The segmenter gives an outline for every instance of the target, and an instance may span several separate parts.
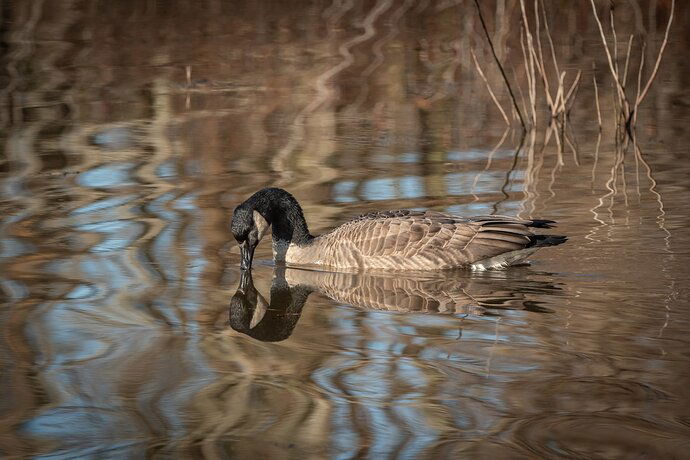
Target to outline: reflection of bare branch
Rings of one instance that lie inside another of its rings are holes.
[[[536,207],[536,200],[539,195],[537,187],[538,173],[542,163],[537,164],[535,161],[535,155],[536,151],[535,147],[536,141],[536,131],[531,129],[530,137],[530,141],[526,148],[527,154],[527,165],[525,170],[523,190],[525,197],[521,205],[521,210],[516,214],[520,217],[523,217],[523,213],[527,208],[527,203],[531,203],[530,215],[533,213]]]
[[[493,207],[493,214],[497,214],[499,205],[510,198],[509,194],[506,191],[510,183],[511,175],[515,170],[518,163],[519,156],[524,143],[525,136],[521,136],[520,143],[516,149],[510,169],[506,173],[506,177],[504,182],[500,190],[504,197],[496,202]],[[534,135],[534,130],[532,130],[532,135]]]
[[[482,174],[487,171],[490,167],[492,162],[493,156],[497,150],[501,147],[506,139],[508,134],[510,130],[507,128],[504,132],[501,138],[494,148],[490,151],[487,157],[487,162],[483,170],[477,173],[473,182],[470,192],[473,196],[475,202],[479,200],[479,198],[474,192],[477,184]]]
[[[634,140],[633,144],[636,156],[646,169],[647,177],[650,183],[649,191],[654,195],[659,206],[659,214],[657,217],[657,222],[659,227],[666,235],[665,239],[667,252],[671,252],[670,247],[670,240],[671,234],[665,225],[665,217],[666,213],[662,196],[656,189],[657,187],[657,183],[653,176],[651,168],[649,164],[644,158],[640,149],[636,142]]]
[[[639,97],[641,93],[641,88],[642,76],[644,68],[645,60],[646,44],[647,43],[643,42],[640,61],[638,72],[637,85],[637,90],[635,100],[639,100]],[[632,122],[632,126],[636,126],[637,116],[637,111],[634,112]]]
[[[362,71],[361,76],[363,77],[360,92],[355,101],[349,106],[343,109],[343,111],[349,110],[356,111],[365,101],[369,92],[369,86],[368,79],[377,68],[383,64],[385,57],[382,50],[383,46],[395,36],[399,31],[398,23],[400,19],[412,5],[412,0],[405,0],[402,6],[393,12],[388,21],[390,25],[388,33],[383,36],[373,44],[372,49],[374,56],[374,60]]]
[[[592,244],[598,241],[593,237],[598,229],[606,225],[605,222],[600,219],[597,210],[602,204],[601,198],[599,204],[589,209],[589,211],[593,214],[593,218],[599,225],[593,226],[584,238],[588,239]],[[599,149],[602,135],[601,130],[598,135],[594,155],[594,163],[592,168],[591,179],[592,177],[591,185],[592,193],[594,190],[596,179],[596,170],[598,162],[599,156]]]
[[[296,116],[293,122],[293,134],[283,148],[276,154],[272,160],[274,170],[284,172],[286,168],[284,164],[295,149],[304,138],[305,124],[306,117],[315,111],[323,104],[331,99],[334,91],[328,87],[328,82],[335,76],[354,63],[354,58],[350,50],[354,46],[371,38],[375,33],[374,22],[391,4],[390,0],[379,0],[366,17],[363,22],[364,33],[356,36],[340,46],[339,51],[343,59],[339,63],[317,77],[315,84],[318,96]],[[351,7],[350,2],[347,7]]]

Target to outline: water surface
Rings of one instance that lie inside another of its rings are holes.
[[[635,142],[617,143],[613,84],[588,2],[546,2],[556,50],[568,82],[584,71],[567,130],[572,146],[545,140],[548,122],[544,110],[533,134],[506,127],[469,55],[474,50],[504,108],[511,105],[486,43],[472,2],[209,2],[7,2],[2,11],[0,201],[0,358],[3,394],[0,404],[0,451],[4,457],[71,458],[209,457],[344,458],[687,458],[690,447],[689,181],[688,12],[678,6],[669,44],[657,79],[640,111]],[[537,253],[529,266],[501,272],[460,272],[414,276],[349,275],[283,270],[272,265],[269,241],[258,247],[252,280],[240,280],[239,255],[228,226],[233,207],[264,185],[285,187],[299,199],[315,235],[365,211],[400,208],[430,209],[461,214],[504,214],[557,220],[569,243]],[[647,67],[655,60],[671,2],[641,1],[616,7],[621,68],[630,34],[635,34],[630,60],[635,78],[644,35]],[[483,2],[499,53],[524,100],[529,92],[521,54],[518,1]],[[593,75],[601,98],[603,126],[597,126]]]

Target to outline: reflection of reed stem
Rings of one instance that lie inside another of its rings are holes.
[[[473,182],[470,192],[473,196],[474,202],[479,201],[479,197],[474,193],[474,191],[479,180],[483,173],[487,171],[490,167],[492,162],[493,156],[497,150],[501,147],[506,139],[508,134],[510,130],[507,128],[504,132],[500,140],[488,155],[486,164],[483,170],[477,173]]]

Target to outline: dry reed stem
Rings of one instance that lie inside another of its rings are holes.
[[[661,60],[668,42],[668,37],[670,29],[674,16],[675,4],[675,0],[671,0],[671,9],[667,25],[664,36],[664,39],[661,46],[652,72],[641,94],[637,98],[633,109],[636,113],[637,108],[646,96],[658,72]]]
[[[537,126],[536,99],[536,83],[535,60],[536,51],[535,51],[533,39],[529,26],[529,22],[527,18],[524,0],[520,0],[520,6],[523,20],[524,38],[527,42],[521,44],[522,46],[523,56],[528,77],[528,85],[532,116],[532,125]]]
[[[582,72],[579,69],[578,71],[574,81],[573,82],[565,97],[565,99],[563,107],[563,111],[565,111],[567,102],[571,99],[572,96],[573,100],[579,89],[579,84]]]
[[[628,71],[630,59],[632,42],[633,42],[634,35],[631,34],[628,43],[625,62],[623,77],[623,84],[624,88],[627,84],[627,81]]]
[[[552,118],[555,114],[554,103],[551,97],[550,86],[547,76],[544,62],[540,31],[541,29],[539,15],[539,5],[538,0],[534,0],[535,29],[538,55],[535,52],[535,60],[540,74],[542,78],[542,82],[544,86],[544,90],[548,105],[551,110]]]
[[[600,133],[602,130],[602,125],[601,112],[599,98],[598,86],[596,80],[596,76],[597,75],[593,74],[593,82],[595,94],[595,99],[597,112],[597,116],[599,131]]]
[[[479,64],[475,54],[473,50],[470,50],[472,56],[477,70],[480,76],[485,83],[488,91],[494,103],[499,110],[504,120],[509,127],[510,123],[509,119],[494,93],[489,82],[481,68]]]
[[[562,105],[563,98],[564,82],[565,77],[566,73],[564,70],[559,76],[558,81],[558,87],[555,99],[555,105],[554,110],[559,110]]]
[[[498,66],[512,100],[514,109],[517,114],[523,128],[523,130],[526,130],[526,126],[521,112],[519,108],[514,94],[504,69],[498,57],[494,46],[489,34],[478,0],[474,0],[475,5],[478,12],[479,18],[483,29],[491,50],[492,54],[497,65]]]
[[[533,49],[534,60],[544,85],[544,93],[546,96],[546,101],[551,109],[552,115],[553,117],[553,101],[551,98],[551,89],[549,84],[549,80],[546,76],[546,67],[544,64],[544,55],[541,44],[541,24],[539,20],[539,5],[538,0],[534,0],[534,29],[536,37],[538,55]]]
[[[613,4],[612,2],[609,11],[609,17],[610,25],[612,33],[613,41],[614,64],[616,73],[616,75],[620,75],[619,71],[618,62],[618,45],[613,12]]]
[[[558,74],[560,73],[559,68],[555,54],[555,48],[550,30],[546,16],[546,11],[544,5],[543,0],[541,2],[542,12],[544,20],[544,24],[548,41],[549,41],[551,54],[552,59],[555,72]]]
[[[524,94],[520,85],[517,85],[518,95],[519,93],[520,101],[521,105],[525,113],[529,113],[529,109],[528,109]],[[516,75],[516,70],[515,68],[511,66],[512,73]]]
[[[617,38],[614,20],[613,10],[610,10],[609,15],[613,38],[614,55],[613,59],[604,33],[602,24],[596,10],[594,0],[590,0],[594,16],[599,29],[601,38],[606,54],[611,74],[615,82],[618,96],[616,104],[629,138],[633,136],[632,131],[637,122],[637,113],[640,105],[648,93],[658,73],[659,67],[668,42],[668,38],[675,12],[675,0],[671,0],[671,8],[662,43],[660,48],[652,72],[643,87],[640,91],[646,45],[643,40],[642,51],[638,73],[638,88],[636,96],[632,102],[628,99],[625,91],[626,87],[633,36],[629,38],[627,49],[625,66],[622,81],[618,67]]]
[[[646,42],[643,42],[639,67],[638,71],[637,86],[637,90],[635,100],[639,100],[639,96],[641,92],[641,88],[642,76],[645,62]],[[637,121],[637,109],[633,115],[632,126],[635,126]]]
[[[546,71],[546,66],[544,61],[541,40],[541,30],[539,16],[539,5],[538,0],[534,1],[536,35],[539,54],[534,53],[536,63],[542,79],[547,103],[551,112],[552,119],[558,115],[558,101],[553,99],[552,99],[549,80]],[[551,54],[556,71],[556,75],[559,75],[557,62],[555,57],[555,53],[548,23],[544,9],[544,23],[551,48]]]
[[[523,57],[523,61],[525,76],[527,80],[527,90],[528,104],[526,107],[526,113],[528,117],[530,117],[531,122],[531,126],[534,126],[534,114],[531,112],[534,108],[534,98],[532,92],[532,83],[531,79],[532,77],[529,66],[529,61],[527,55],[527,47],[524,28],[521,26],[521,33],[520,38],[521,50]]]
[[[577,141],[575,138],[574,132],[572,129],[571,125],[567,125],[564,129],[565,139],[567,143],[570,147],[573,154],[573,160],[578,167],[581,166],[579,158],[579,150],[577,145]],[[570,128],[571,137],[568,136],[568,128]]]
[[[613,77],[615,82],[619,101],[626,101],[625,93],[624,89],[618,77],[618,73],[616,69],[618,65],[614,65],[614,64],[605,35],[602,24],[600,20],[596,10],[596,6],[594,0],[590,0],[594,16],[599,29],[602,42],[604,47],[608,62],[610,71]],[[614,35],[615,37],[615,30]]]

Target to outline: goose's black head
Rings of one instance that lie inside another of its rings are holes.
[[[242,258],[241,269],[246,270],[251,268],[255,248],[271,226],[273,233],[274,240],[303,244],[311,239],[301,208],[295,198],[287,191],[277,188],[265,188],[255,193],[234,210],[231,226],[232,234],[239,244]]]
[[[262,215],[245,202],[236,208],[233,214],[231,229],[234,237],[239,244],[241,253],[241,269],[246,270],[250,269],[252,264],[254,252],[256,247],[267,231],[270,225]]]

